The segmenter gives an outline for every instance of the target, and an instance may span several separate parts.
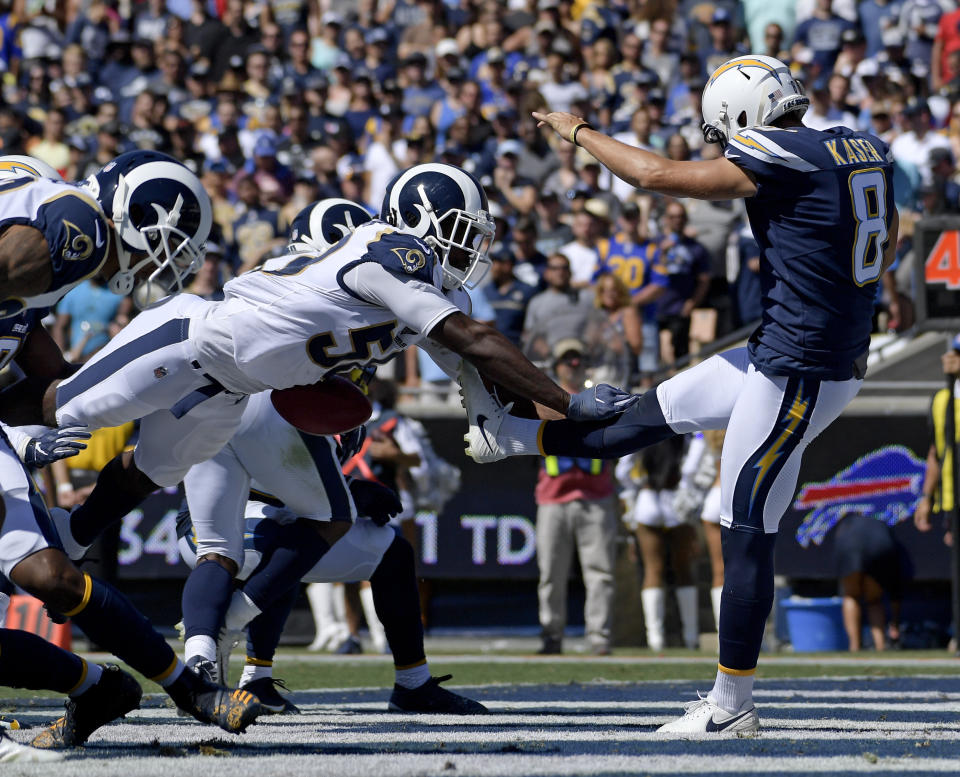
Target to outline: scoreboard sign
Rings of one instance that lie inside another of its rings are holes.
[[[917,323],[924,329],[938,329],[955,330],[960,328],[960,216],[939,216],[920,220],[915,226],[914,237],[915,258],[914,267],[914,285],[917,290],[915,297]]]

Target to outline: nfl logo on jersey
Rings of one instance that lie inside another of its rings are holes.
[[[167,368],[163,366],[159,366],[154,369],[153,373],[155,378],[159,380],[165,377],[168,373]]]

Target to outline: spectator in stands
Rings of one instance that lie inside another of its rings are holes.
[[[69,361],[74,362],[86,361],[91,355],[104,346],[115,333],[129,322],[133,313],[131,298],[117,295],[107,289],[106,283],[95,277],[84,281],[65,296],[56,307],[56,318],[51,334]]]
[[[274,249],[286,244],[286,234],[285,227],[279,223],[278,212],[265,204],[257,183],[253,176],[248,174],[241,174],[236,186],[240,214],[231,226],[232,243],[230,247],[230,264],[238,275],[255,267]]]
[[[609,212],[605,202],[598,199],[588,199],[584,205],[584,209],[574,215],[572,223],[573,240],[559,248],[559,252],[569,259],[571,270],[571,285],[575,288],[586,288],[591,284],[599,258],[597,250],[599,239],[606,236],[603,232],[608,222]]]
[[[496,152],[496,165],[493,171],[492,180],[493,186],[487,189],[488,197],[497,202],[511,213],[527,215],[533,211],[537,196],[537,188],[532,180],[519,176],[517,172],[518,157],[522,151],[522,144],[516,140],[508,140],[500,143]]]
[[[593,384],[605,383],[623,387],[630,386],[631,377],[636,371],[643,343],[643,334],[640,314],[631,303],[629,290],[620,278],[608,273],[600,276],[594,285],[594,314],[589,318],[583,337],[586,348],[588,375]]]
[[[737,252],[739,263],[738,275],[735,284],[736,300],[736,309],[735,322],[737,326],[743,326],[760,320],[762,313],[762,290],[759,279],[761,250],[753,235],[748,223],[745,223],[737,237]]]
[[[702,74],[709,77],[718,67],[731,58],[749,53],[736,39],[736,31],[730,11],[722,7],[718,7],[712,14],[709,30],[710,38],[710,46],[700,52],[703,68]],[[819,0],[829,5],[830,0]]]
[[[816,0],[815,8],[812,16],[798,25],[795,31],[791,53],[794,59],[807,59],[816,74],[824,74],[830,71],[841,49],[843,31],[854,28],[851,22],[834,13],[832,9],[832,0]]]
[[[561,195],[553,191],[545,190],[540,194],[535,207],[537,219],[537,234],[535,248],[539,255],[548,256],[558,250],[560,246],[568,242],[572,237],[572,231],[569,225],[561,220]],[[531,279],[526,279],[529,284]]]
[[[949,148],[934,148],[930,153],[928,161],[932,176],[931,184],[928,190],[933,195],[933,202],[923,210],[926,215],[951,214],[960,213],[960,186],[955,179],[956,169],[953,154]]]
[[[579,337],[591,310],[590,293],[573,287],[571,283],[570,260],[560,252],[549,256],[545,265],[544,278],[547,288],[530,300],[525,319],[522,339],[524,351],[532,361],[548,362],[554,344],[560,340]]]
[[[536,288],[519,281],[514,273],[515,256],[509,249],[502,248],[495,252],[491,252],[491,261],[490,280],[483,288],[483,292],[495,314],[495,328],[516,345],[520,344],[526,310],[530,300],[537,292]]]
[[[960,48],[960,9],[947,11],[941,15],[937,24],[937,31],[931,49],[930,61],[931,75],[931,86],[934,91],[938,90],[957,76],[957,69],[949,63],[948,56]]]
[[[614,587],[614,569],[617,527],[611,462],[550,456],[542,459],[535,493],[537,505],[536,545],[539,576],[538,593],[542,644],[540,654],[560,654],[567,620],[568,585],[574,549],[578,553],[586,594],[584,617],[587,642],[592,655],[609,655],[611,651]],[[552,350],[554,371],[557,381],[567,392],[583,391],[586,375],[583,343],[575,339],[566,338],[556,342]]]
[[[48,111],[43,122],[42,136],[26,144],[27,153],[49,164],[63,175],[66,170],[70,160],[70,154],[68,146],[65,141],[65,133],[67,117],[63,110],[55,108]]]
[[[932,172],[929,165],[930,152],[936,148],[949,148],[950,143],[947,137],[933,130],[930,110],[926,99],[918,99],[908,104],[903,111],[907,124],[907,130],[893,140],[891,150],[895,160],[912,166],[919,172],[922,183],[926,185],[932,184]]]
[[[702,244],[686,235],[687,219],[687,209],[678,201],[671,201],[666,204],[663,219],[663,236],[659,244],[663,274],[667,276],[667,288],[657,303],[657,317],[661,335],[661,359],[669,365],[689,353],[690,319],[693,310],[701,305],[709,290],[711,279],[709,254]]]
[[[638,364],[642,386],[650,388],[652,376],[659,368],[659,329],[656,317],[657,301],[665,292],[668,280],[661,272],[659,248],[657,242],[646,237],[646,231],[639,206],[631,201],[625,204],[619,222],[620,229],[608,240],[601,240],[598,245],[599,260],[597,267],[597,277],[609,273],[620,279],[628,291],[631,303],[638,313],[641,326],[641,347]]]
[[[522,282],[538,290],[542,290],[542,278],[547,258],[538,248],[538,228],[535,219],[529,216],[517,218],[510,233],[509,251],[514,261],[513,271]]]

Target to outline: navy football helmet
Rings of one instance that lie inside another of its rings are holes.
[[[496,227],[488,211],[488,201],[482,186],[470,173],[452,165],[440,163],[428,163],[415,166],[401,173],[388,185],[381,210],[381,219],[420,238],[436,252],[441,261],[444,288],[449,290],[464,286],[472,288],[481,282],[490,264],[487,254]]]
[[[152,264],[155,268],[143,282],[143,297],[148,299],[181,290],[184,278],[198,270],[203,261],[204,245],[212,225],[212,205],[196,174],[168,155],[156,151],[138,150],[122,154],[80,184],[96,198],[114,225],[120,269],[108,280],[109,290],[122,295],[130,294],[137,282],[137,274]]]
[[[348,236],[360,225],[372,220],[372,216],[362,207],[354,202],[341,198],[330,198],[314,202],[302,209],[293,220],[290,231],[288,251],[292,253],[309,252],[324,252],[344,237]]]

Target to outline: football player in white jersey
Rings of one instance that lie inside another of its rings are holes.
[[[4,391],[0,410],[6,421],[19,425],[18,415],[36,419],[39,408],[37,397],[50,382],[74,372],[40,322],[48,309],[84,279],[98,275],[116,289],[132,285],[139,272],[166,279],[183,256],[198,255],[210,225],[210,202],[195,175],[169,157],[151,152],[138,152],[108,165],[129,175],[124,194],[107,215],[95,197],[81,187],[44,177],[34,178],[26,168],[49,172],[23,158],[0,160],[11,176],[0,182],[0,367],[12,363],[26,377]],[[4,435],[0,440],[0,482],[3,520],[0,529],[0,570],[16,584],[43,601],[51,612],[70,617],[93,641],[105,647],[139,671],[164,685],[178,705],[202,720],[240,731],[257,715],[256,701],[231,701],[228,692],[188,674],[164,639],[119,591],[77,570],[64,553],[44,503],[13,446]],[[87,665],[79,658],[51,647],[38,649],[23,632],[2,630],[0,634],[0,684],[65,691],[70,695],[66,714],[33,741],[38,747],[59,748],[82,744],[94,729],[138,706],[142,690],[131,676],[119,670]],[[138,178],[150,181],[149,208],[145,189],[128,183]],[[41,441],[40,452],[61,436],[55,432]],[[14,443],[29,455],[29,445],[20,438]],[[162,214],[177,213],[176,224]]]
[[[299,253],[267,261],[261,268],[226,283],[224,301],[211,302],[183,293],[147,309],[71,377],[52,386],[44,396],[45,419],[58,425],[113,426],[140,417],[142,431],[135,452],[122,454],[104,468],[90,497],[57,527],[70,554],[80,554],[104,527],[120,519],[158,486],[175,486],[193,465],[213,457],[236,432],[249,394],[313,383],[328,375],[387,360],[407,347],[428,338],[455,364],[463,356],[492,381],[571,419],[599,419],[620,412],[637,399],[605,385],[571,397],[536,368],[501,333],[468,317],[469,298],[461,286],[479,282],[488,264],[487,251],[494,230],[483,188],[470,174],[450,165],[428,163],[403,172],[390,184],[379,219],[365,223],[326,252]],[[285,525],[285,539],[261,567],[274,592],[289,590],[349,528],[350,523],[313,521]],[[237,562],[219,553],[206,555],[224,569],[221,575],[209,564],[198,565],[221,587],[239,571]],[[250,597],[266,606],[272,603],[266,587]]]
[[[257,695],[265,711],[288,712],[292,705],[273,688],[272,660],[286,617],[300,586],[299,579],[286,591],[278,591],[266,579],[267,591],[275,603],[271,608],[256,594],[262,591],[260,560],[273,553],[285,530],[259,521],[268,517],[286,525],[302,519],[346,522],[350,529],[306,574],[307,582],[338,582],[371,579],[375,601],[394,655],[396,682],[390,708],[406,711],[482,714],[485,707],[441,688],[430,674],[425,655],[412,547],[385,522],[402,507],[396,496],[386,487],[365,480],[345,482],[336,454],[336,443],[330,438],[301,433],[279,415],[265,391],[251,397],[234,436],[216,456],[191,468],[184,480],[188,510],[177,522],[193,521],[189,531],[178,525],[185,560],[195,568],[182,592],[186,664],[216,679],[215,660],[226,670],[216,645],[232,597],[245,625],[251,619],[247,662],[240,686]],[[291,252],[307,247],[323,252],[371,218],[358,204],[334,198],[309,205],[291,223]],[[210,554],[232,560],[240,569],[237,578],[250,583],[249,590],[234,592],[231,585],[217,585],[222,567],[210,564]]]

